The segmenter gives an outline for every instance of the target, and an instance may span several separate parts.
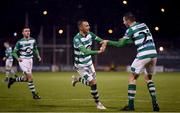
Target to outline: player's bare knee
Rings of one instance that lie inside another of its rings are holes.
[[[136,81],[139,75],[137,74],[132,73],[134,74],[130,75],[129,80],[129,84],[135,84]]]
[[[28,81],[32,81],[33,80],[32,75],[33,74],[27,74],[27,79]]]
[[[27,76],[24,76],[23,78],[23,82],[24,80],[25,82],[29,80],[28,79]]]
[[[88,83],[90,83],[90,87],[91,86],[96,84],[96,80],[92,80]]]
[[[27,82],[28,81],[29,82],[34,80],[32,78],[28,78]]]
[[[150,79],[151,81],[152,79],[152,74],[148,74],[144,76],[144,79],[146,83],[148,83]]]
[[[140,74],[134,73],[132,73],[132,78],[136,80],[138,79],[139,75]]]

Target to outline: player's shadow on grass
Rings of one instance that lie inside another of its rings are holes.
[[[115,111],[120,112],[121,110],[121,105],[120,107],[116,107],[106,106],[107,108],[107,110],[113,111],[117,112]]]
[[[44,107],[51,107],[49,108],[54,107],[65,107],[70,108],[68,107],[79,108],[83,108],[87,107],[94,108],[96,106],[88,106],[82,105],[83,106],[78,105],[78,106],[73,105],[75,106],[72,106],[68,105],[70,106],[66,105],[60,105],[46,104],[40,104],[42,105],[37,105],[35,106]]]
[[[89,113],[90,112],[97,112],[100,110],[96,109],[96,108],[95,106],[83,105],[76,105],[78,106],[74,105],[68,105],[70,106],[66,105],[60,105],[46,104],[43,105],[43,104],[39,105],[35,105],[43,109],[44,108],[45,110],[45,108],[51,111],[51,110],[54,111],[61,111],[62,109],[62,111],[66,110],[64,111],[70,110],[67,112],[74,112],[72,111],[81,112],[86,112],[88,108]],[[100,111],[103,112],[107,112],[111,111],[116,112],[120,112],[121,106],[119,108],[115,107],[113,107],[107,106],[107,109],[105,110]]]
[[[96,107],[94,106],[89,106],[81,105],[83,106],[79,105],[78,106],[74,105],[68,105],[70,106],[66,105],[60,105],[46,104],[42,104],[40,105],[36,105],[36,107],[45,108],[50,110],[55,108],[56,110],[57,112],[58,108],[60,109],[63,108],[63,109],[67,109],[71,108],[72,111],[73,109],[77,111],[79,108],[80,110],[81,111],[85,110],[85,108],[94,109],[96,109]],[[56,109],[56,108],[57,108],[57,109]]]
[[[45,104],[47,105],[36,105],[36,106],[48,108],[49,107],[50,108],[54,107],[52,108],[59,107],[64,107],[66,106],[55,105],[51,105],[53,104],[49,105]]]

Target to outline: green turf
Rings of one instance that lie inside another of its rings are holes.
[[[38,72],[34,74],[34,78],[36,85],[38,91],[42,98],[41,100],[33,100],[27,86],[27,83],[15,83],[11,89],[7,89],[7,84],[0,81],[0,111],[16,112],[19,111],[37,111],[37,112],[41,111],[52,112],[50,111],[59,112],[100,112],[97,110],[89,92],[89,87],[83,86],[82,84],[78,84],[75,88],[71,86],[71,76],[77,73],[69,72],[60,72],[56,73],[46,72]],[[116,72],[97,72],[98,89],[99,91],[101,100],[104,105],[108,108],[105,112],[118,112],[120,108],[124,106],[127,102],[127,85],[128,73]],[[155,83],[158,95],[157,94],[161,110],[166,112],[173,111],[180,111],[180,92],[179,88],[180,82],[180,73],[158,73],[154,78]],[[143,76],[141,76],[137,82],[137,93],[135,103],[135,108],[137,112],[142,111],[151,112],[152,110],[150,98],[146,85],[143,80]],[[2,74],[0,74],[1,81],[4,75]]]

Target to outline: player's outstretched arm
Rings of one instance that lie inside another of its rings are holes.
[[[79,50],[85,54],[86,55],[96,55],[103,52],[102,50],[92,50],[88,49],[83,46],[82,46],[78,48],[80,49]]]
[[[131,39],[121,38],[121,39],[117,41],[105,40],[102,41],[103,44],[106,43],[111,46],[120,47],[122,47],[133,42]]]
[[[97,36],[96,35],[95,41],[99,43],[103,41],[103,39]]]
[[[103,53],[106,49],[107,43],[102,43],[103,39],[97,36],[96,35],[95,41],[101,44],[100,51],[101,49]]]

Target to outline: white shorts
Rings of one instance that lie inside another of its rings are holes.
[[[13,63],[13,59],[6,59],[5,66],[7,68],[12,68]]]
[[[28,58],[30,59],[22,59],[22,62],[19,62],[19,65],[21,69],[24,73],[31,74],[32,72],[33,61],[32,58]]]
[[[96,74],[95,69],[93,65],[92,63],[92,65],[83,67],[76,67],[76,71],[78,72],[80,76],[84,78],[84,79],[88,81],[93,81],[91,80],[96,79]]]
[[[135,59],[132,64],[131,67],[131,72],[137,74],[141,74],[143,71],[145,74],[146,75],[151,74],[155,74],[155,68],[157,60],[157,58],[145,58],[147,59],[138,60],[140,59]]]

